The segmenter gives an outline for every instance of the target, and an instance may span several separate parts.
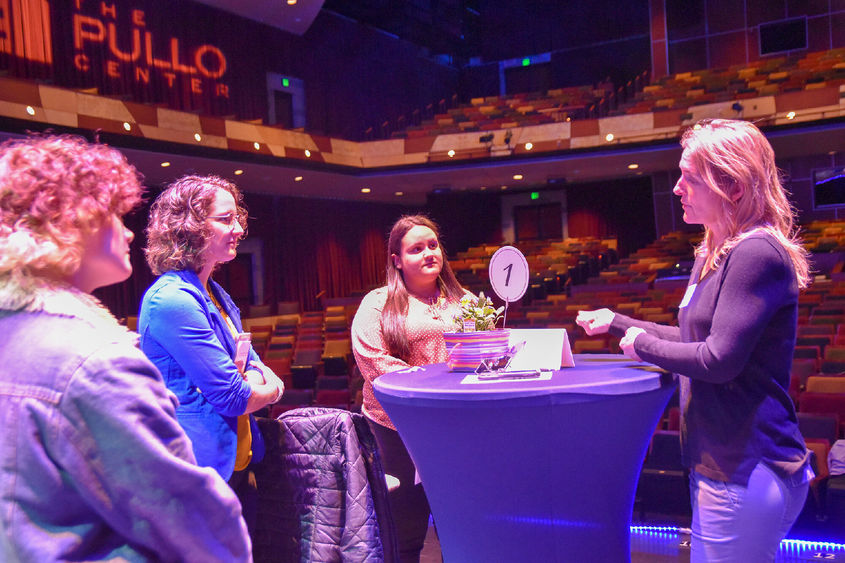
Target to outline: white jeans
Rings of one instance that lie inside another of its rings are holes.
[[[690,563],[741,563],[773,562],[780,543],[786,535],[803,508],[813,471],[808,469],[786,482],[777,476],[772,470],[761,462],[752,471],[747,487],[736,484],[711,480],[693,471],[690,475],[690,489],[693,514]]]

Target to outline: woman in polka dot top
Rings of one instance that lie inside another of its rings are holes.
[[[363,391],[363,412],[377,440],[385,472],[398,478],[401,485],[390,492],[390,503],[397,530],[402,561],[418,561],[428,526],[429,506],[413,464],[394,426],[373,393],[372,381],[380,375],[409,367],[446,362],[447,352],[442,334],[453,330],[454,318],[460,311],[460,300],[467,292],[460,285],[450,267],[440,243],[438,228],[429,218],[420,215],[402,216],[392,227],[388,240],[387,285],[367,293],[359,307],[352,324],[352,345],[357,364],[365,380]]]

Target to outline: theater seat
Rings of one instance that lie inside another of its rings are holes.
[[[843,436],[843,421],[845,421],[845,395],[832,393],[803,392],[799,398],[799,412],[822,414],[834,414],[838,416],[840,422],[839,429],[839,437]]]
[[[691,512],[689,497],[688,472],[681,462],[679,432],[657,430],[652,438],[639,479],[635,501],[642,520],[647,511],[678,514],[686,514]]]

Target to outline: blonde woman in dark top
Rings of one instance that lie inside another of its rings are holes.
[[[650,362],[680,375],[682,461],[690,470],[690,491],[693,510],[691,562],[772,561],[782,538],[786,535],[803,507],[812,473],[788,388],[796,334],[798,293],[809,281],[807,257],[795,234],[792,210],[777,172],[772,147],[758,128],[746,121],[707,120],[686,131],[682,139],[681,176],[673,190],[681,199],[686,223],[704,225],[705,232],[678,315],[678,328],[640,321],[605,309],[579,312],[576,322],[590,335],[608,332],[621,337],[620,346],[626,356]]]

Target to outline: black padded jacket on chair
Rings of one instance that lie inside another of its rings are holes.
[[[258,487],[258,514],[253,549],[255,562],[321,562],[395,562],[399,560],[394,528],[390,514],[383,470],[374,439],[362,415],[339,409],[308,407],[285,412],[276,419],[258,419],[266,445],[266,454],[255,470]]]

